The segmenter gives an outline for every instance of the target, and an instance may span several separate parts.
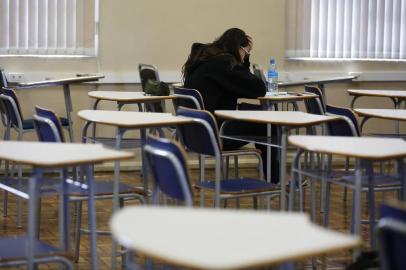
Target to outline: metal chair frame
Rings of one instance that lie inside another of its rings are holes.
[[[74,194],[69,194],[69,200],[77,202],[76,207],[77,218],[75,225],[75,249],[74,260],[77,262],[79,258],[80,246],[80,238],[82,233],[90,234],[90,230],[81,228],[82,218],[82,201],[87,200],[87,196],[85,196]],[[59,133],[58,128],[53,121],[45,117],[34,115],[35,120],[47,124],[51,129],[56,143],[64,143]],[[120,204],[123,206],[124,200],[133,199],[139,200],[143,205],[145,202],[144,198],[140,194],[134,193],[126,193],[124,194],[119,194]],[[112,199],[114,195],[110,194],[101,195],[95,194],[94,196],[95,200],[106,199]],[[66,179],[76,186],[83,187],[87,187],[81,180],[80,182]],[[102,231],[98,230],[96,234],[103,235],[111,235],[110,231]],[[34,125],[39,134],[38,126],[34,120],[34,122]],[[97,181],[93,184],[97,187]]]
[[[22,140],[25,133],[31,132],[35,132],[35,129],[23,129],[22,116],[15,100],[11,97],[0,92],[0,101],[4,106],[6,117],[6,123],[4,135],[4,140],[9,140],[11,135],[11,130],[14,129],[17,133],[17,140],[20,141]],[[20,228],[22,227],[22,203],[21,198],[19,195],[17,198],[17,227]],[[5,162],[5,178],[13,177],[15,173],[15,167],[13,166],[9,169],[9,162]],[[3,216],[6,217],[8,213],[7,209],[8,207],[8,192],[6,191],[3,198]],[[17,173],[18,181],[22,182],[22,168],[19,164],[17,167]],[[6,101],[11,107],[12,111],[8,111],[10,107],[6,106]],[[17,122],[16,124],[12,122],[13,117]],[[10,115],[14,113],[14,117]]]
[[[215,207],[220,207],[220,200],[235,198],[237,199],[242,197],[246,197],[270,195],[279,196],[280,194],[280,190],[265,191],[261,192],[243,192],[236,194],[222,194],[221,189],[221,183],[222,177],[221,173],[222,169],[222,153],[220,149],[219,140],[211,126],[206,120],[193,118],[193,122],[203,126],[209,134],[209,138],[214,150],[215,168],[215,178],[214,199],[214,203]],[[200,157],[200,161],[202,165],[201,176],[200,180],[204,180],[204,173],[202,176],[202,172],[204,172],[205,155],[198,153]],[[203,186],[200,190],[200,203],[202,207],[204,203],[204,189]],[[262,160],[261,156],[256,153],[255,154],[258,158],[260,164],[260,168],[262,168]],[[263,171],[261,174],[261,179],[263,179]]]
[[[390,251],[386,249],[388,242],[387,243],[386,233],[391,232],[402,236],[406,239],[406,223],[396,219],[387,217],[389,218],[384,218],[380,220],[377,226],[377,234],[379,241],[380,248],[379,250],[381,266],[383,270],[401,270],[394,267],[393,263],[390,258],[395,255]],[[402,251],[398,251],[399,253]]]
[[[148,160],[148,164],[155,178],[154,170],[159,170],[151,160],[151,158],[148,158],[148,155],[154,155],[159,156],[168,160],[172,165],[176,172],[178,181],[180,184],[183,194],[185,198],[185,205],[189,207],[193,207],[193,196],[190,191],[189,185],[189,181],[186,173],[181,164],[181,162],[178,157],[169,151],[150,145],[147,143],[144,148],[144,150],[147,155]],[[158,204],[159,198],[159,187],[155,180],[152,196],[152,204]],[[185,167],[187,166],[185,163]]]

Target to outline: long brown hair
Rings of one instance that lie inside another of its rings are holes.
[[[198,63],[218,54],[227,53],[233,56],[231,59],[231,61],[235,62],[230,64],[235,64],[241,62],[239,50],[240,50],[240,47],[244,47],[248,46],[249,42],[246,33],[242,30],[238,28],[231,28],[226,31],[218,38],[214,42],[206,44],[200,43],[193,43],[190,54],[187,60],[182,69],[183,77],[184,79],[187,74],[191,72]]]

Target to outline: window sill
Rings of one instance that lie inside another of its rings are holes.
[[[406,59],[376,59],[356,58],[322,58],[302,57],[287,57],[286,60],[289,61],[294,61],[315,62],[333,62],[337,63],[344,62],[374,62],[393,63],[406,63]]]
[[[97,56],[79,55],[28,55],[30,54],[24,55],[11,54],[9,55],[0,55],[0,58],[41,58],[41,59],[45,58],[50,59],[48,58],[55,59],[90,59],[97,58]]]

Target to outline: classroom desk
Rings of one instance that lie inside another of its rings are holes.
[[[355,79],[358,78],[358,75],[346,75],[344,76],[327,77],[313,78],[307,78],[300,80],[291,80],[279,81],[278,84],[278,88],[281,89],[289,88],[298,86],[311,85],[317,85],[324,95],[325,91],[325,84],[331,83],[335,83],[350,82]],[[171,84],[174,86],[179,87],[183,87],[183,82]]]
[[[196,269],[250,269],[279,264],[339,250],[354,248],[360,245],[360,241],[358,237],[351,236],[325,229],[311,223],[307,215],[300,213],[284,213],[238,210],[174,207],[127,207],[113,215],[110,224],[114,237],[127,248],[173,265]]]
[[[389,120],[402,121],[406,121],[406,110],[396,109],[354,109],[355,113],[359,115],[359,116],[363,118],[360,125],[360,126],[361,133],[364,125],[369,119],[374,118],[385,119]],[[399,125],[396,125],[396,132],[398,136],[399,134]]]
[[[173,96],[153,96],[147,95],[143,92],[133,92],[125,91],[127,92],[115,91],[92,91],[88,93],[88,97],[96,99],[96,100],[92,109],[96,110],[99,102],[103,100],[108,101],[113,101],[117,102],[119,111],[123,105],[128,104],[139,104],[139,111],[142,111],[142,108],[140,106],[141,103],[148,103],[175,99],[173,98],[177,98]]]
[[[96,240],[96,222],[93,183],[93,174],[92,165],[108,161],[128,159],[134,157],[134,154],[126,152],[109,149],[97,144],[65,144],[51,143],[8,141],[0,141],[0,158],[12,162],[29,165],[33,166],[33,175],[30,179],[29,184],[29,193],[26,195],[29,199],[28,224],[28,234],[27,238],[21,238],[22,242],[20,250],[22,257],[27,257],[28,265],[28,269],[34,269],[34,262],[47,263],[43,258],[34,258],[34,248],[43,245],[36,235],[37,229],[37,211],[39,188],[39,183],[41,180],[45,169],[53,169],[79,165],[85,167],[89,197],[88,200],[89,227],[91,228],[90,239],[90,253],[92,269],[98,269],[97,261]],[[69,227],[65,225],[69,223],[69,216],[68,195],[63,191],[67,189],[67,171],[64,170],[61,182],[62,188],[62,193],[59,200],[59,219],[60,249],[66,251],[70,251],[69,244],[70,240]]]
[[[306,99],[309,99],[318,98],[318,96],[312,93],[301,93],[287,92],[289,93],[269,94],[268,94],[263,97],[258,97],[258,100],[263,104],[269,109],[271,110],[273,105],[275,107],[279,103],[291,103],[293,106],[295,111],[299,111],[297,104],[298,101],[302,101]]]
[[[352,98],[351,102],[350,107],[353,108],[356,100],[361,97],[383,97],[391,99],[393,101],[395,109],[399,109],[400,105],[402,101],[406,100],[406,91],[398,90],[371,90],[351,89],[347,90],[347,91]]]
[[[29,89],[45,87],[56,86],[62,86],[63,88],[65,104],[66,111],[66,115],[68,120],[69,126],[69,137],[71,142],[75,141],[74,140],[74,136],[72,124],[71,113],[73,110],[71,95],[70,90],[70,84],[84,83],[87,82],[97,81],[102,78],[104,78],[104,75],[97,74],[93,75],[79,76],[69,78],[55,79],[40,81],[32,82],[20,83],[15,86],[15,89]]]
[[[92,124],[101,124],[116,127],[117,129],[115,146],[119,150],[124,133],[128,130],[140,129],[141,143],[142,174],[144,182],[144,188],[145,194],[148,194],[148,172],[145,161],[145,155],[143,150],[146,140],[146,129],[159,127],[174,126],[182,124],[187,124],[192,122],[192,120],[188,118],[173,115],[169,113],[140,112],[118,111],[87,110],[82,110],[77,114],[80,118],[86,121],[86,123],[83,129],[83,134],[84,142],[86,136],[88,127]],[[113,205],[113,209],[117,210],[119,207],[118,193],[119,191],[120,163],[117,161],[114,166]],[[113,240],[112,255],[112,269],[115,269],[115,243]]]
[[[123,92],[119,91],[92,91],[88,93],[88,97],[95,99],[95,102],[93,106],[93,110],[97,110],[98,105],[100,101],[112,101],[117,103],[117,110],[120,111],[124,105],[129,104],[138,104],[138,111],[140,112],[144,111],[142,104],[145,104],[157,102],[161,102],[167,100],[171,100],[175,98],[174,96],[153,96],[147,95],[143,92],[127,91]],[[138,147],[137,140],[123,140],[123,147],[131,148]],[[109,138],[97,138],[97,141],[102,143],[109,144],[112,140]],[[94,141],[96,138],[96,124],[93,127],[93,135]],[[163,106],[164,112],[166,108]]]
[[[404,175],[404,167],[403,160],[406,156],[406,143],[404,140],[397,138],[359,137],[311,136],[289,136],[289,143],[298,149],[292,168],[292,172],[296,172],[300,173],[297,162],[304,151],[308,151],[325,154],[330,154],[356,158],[355,183],[354,216],[355,218],[353,231],[356,235],[360,234],[361,218],[361,207],[362,173],[363,167],[367,162],[391,160],[397,160],[399,173],[402,184],[402,198],[406,199],[406,183]],[[375,223],[374,213],[369,213],[370,219],[372,238],[374,233],[374,221]],[[291,192],[290,209],[293,209],[293,199],[294,191],[291,187]],[[374,204],[374,202],[369,202],[369,204]],[[371,199],[373,200],[373,195]]]
[[[353,75],[348,75],[346,76],[342,76],[318,78],[307,78],[307,79],[292,81],[294,80],[288,81],[284,81],[278,82],[278,87],[281,88],[286,88],[305,85],[316,84],[317,84],[319,88],[322,92],[324,95],[325,88],[325,84],[330,83],[334,83],[349,82],[358,77],[359,76]]]
[[[78,112],[78,117],[87,122],[83,130],[83,137],[86,137],[87,129],[90,124],[100,124],[112,126],[118,129],[116,137],[116,148],[119,148],[125,131],[133,129],[140,129],[141,139],[141,150],[142,150],[146,140],[146,129],[159,127],[174,126],[181,124],[191,123],[192,119],[173,115],[169,113],[140,112],[120,111],[89,110],[88,110],[83,110]],[[142,163],[142,168],[144,180],[144,188],[146,193],[148,192],[147,171],[144,162]],[[118,182],[119,164],[117,163],[115,167],[115,181]],[[144,161],[144,154],[142,154],[142,160]],[[119,193],[115,193],[115,199]],[[118,189],[114,191],[118,192]]]
[[[330,121],[334,121],[340,119],[338,116],[330,116],[310,114],[298,111],[243,111],[219,110],[215,111],[215,115],[228,121],[232,120],[245,121],[255,123],[271,125],[275,125],[279,127],[281,131],[281,145],[277,145],[273,142],[252,140],[250,141],[245,138],[238,138],[234,136],[224,136],[221,129],[221,137],[223,138],[260,143],[268,146],[268,158],[270,155],[270,147],[281,147],[280,173],[281,195],[281,210],[286,210],[286,204],[285,198],[286,194],[286,161],[287,141],[288,131],[295,128],[304,127],[308,128],[317,125]],[[268,165],[267,180],[270,181],[270,168]]]

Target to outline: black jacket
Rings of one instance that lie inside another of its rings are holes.
[[[257,98],[265,95],[266,91],[266,87],[262,80],[258,78],[249,71],[249,60],[242,64],[233,65],[233,55],[223,53],[223,54],[216,55],[195,64],[186,76],[184,86],[187,88],[197,89],[202,95],[204,101],[205,109],[213,113],[216,110],[236,110],[237,98]]]

